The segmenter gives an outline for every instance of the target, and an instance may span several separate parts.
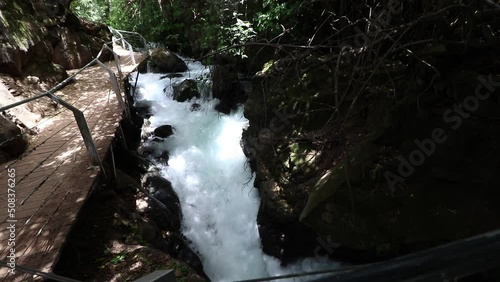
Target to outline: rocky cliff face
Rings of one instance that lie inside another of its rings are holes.
[[[111,36],[106,26],[88,22],[79,19],[69,11],[70,0],[42,0],[32,1],[10,0],[0,0],[0,82],[2,86],[0,90],[0,101],[4,101],[3,105],[13,102],[17,99],[21,99],[35,95],[47,90],[53,85],[68,77],[66,70],[80,68],[93,59],[101,49],[102,44],[111,40]],[[31,102],[28,108],[39,117],[26,122],[22,116],[16,117],[16,111],[9,111],[7,119],[0,119],[0,127],[5,128],[5,134],[0,133],[0,137],[10,141],[6,142],[0,150],[0,161],[3,162],[18,155],[23,152],[27,145],[25,133],[26,127],[30,127],[49,110],[53,108],[47,100]],[[110,59],[110,53],[106,52],[102,54],[101,60]],[[12,121],[21,126],[21,130],[14,130],[15,125]]]
[[[45,82],[55,83],[67,76],[64,70],[82,67],[96,55],[104,42],[110,41],[111,37],[105,26],[86,22],[79,19],[69,11],[69,1],[62,0],[34,1],[2,0],[0,4],[0,48],[1,52],[0,63],[0,72],[17,77],[36,76]]]
[[[260,190],[262,202],[259,214],[259,225],[265,251],[284,259],[293,259],[297,254],[315,256],[318,249],[334,258],[362,262],[403,254],[498,228],[500,212],[498,203],[500,180],[497,172],[500,168],[499,129],[495,125],[500,117],[498,110],[500,87],[498,64],[487,59],[493,56],[498,56],[498,52],[480,52],[476,49],[459,54],[443,46],[427,50],[423,58],[439,71],[440,76],[434,78],[432,71],[423,71],[419,62],[407,68],[402,62],[388,62],[386,70],[371,72],[372,78],[366,91],[340,96],[334,92],[356,82],[345,76],[354,67],[346,62],[334,60],[335,64],[324,63],[332,59],[328,56],[313,56],[301,61],[283,60],[267,65],[254,79],[252,92],[245,106],[245,115],[250,121],[250,126],[244,134],[243,145],[257,175],[255,184]],[[481,73],[477,69],[488,69]]]

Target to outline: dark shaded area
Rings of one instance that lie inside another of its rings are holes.
[[[170,125],[163,125],[154,129],[153,134],[154,136],[162,138],[167,138],[174,134],[174,132],[175,128]]]
[[[243,88],[242,81],[239,71],[235,64],[226,64],[224,65],[216,65],[212,73],[212,82],[213,80],[212,91],[213,97],[220,100],[215,109],[222,113],[229,114],[233,110],[234,110],[247,99],[247,94]]]
[[[498,8],[471,0],[455,6],[449,1],[430,3],[411,1],[402,3],[404,10],[393,10],[389,1],[377,1],[377,6],[363,5],[358,0],[339,7],[340,3],[316,3],[331,12],[323,25],[314,30],[314,43],[309,50],[298,37],[292,44],[268,44],[255,49],[277,49],[274,53],[262,52],[271,58],[253,78],[252,91],[245,105],[245,114],[251,125],[244,133],[242,143],[251,168],[256,171],[255,187],[259,188],[262,201],[258,217],[260,231],[265,251],[286,261],[303,256],[316,256],[315,249],[333,258],[356,263],[373,262],[414,252],[499,228],[500,209],[498,204],[500,180],[497,175],[500,163],[498,113],[500,78],[499,50],[500,26]],[[369,18],[370,10],[375,16],[385,11],[392,11],[388,19]],[[305,28],[317,20],[304,19]]]

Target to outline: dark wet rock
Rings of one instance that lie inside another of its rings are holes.
[[[135,110],[138,115],[145,119],[149,119],[153,114],[152,108],[150,105],[146,105],[142,104],[143,105],[138,105],[134,107]]]
[[[114,183],[115,189],[116,189],[118,193],[123,193],[130,192],[134,193],[139,189],[140,185],[139,181],[130,175],[118,168],[116,168],[116,175]],[[107,167],[108,171],[110,170]]]
[[[130,150],[117,146],[114,153],[115,162],[120,164],[120,166],[124,172],[131,176],[139,177],[140,174],[147,173],[150,169],[152,165],[151,161],[149,161],[146,157],[139,154],[138,152]]]
[[[166,152],[162,152],[159,156],[156,157],[157,160],[166,164],[168,164],[169,158],[169,152],[165,151]]]
[[[138,148],[138,152],[144,157],[148,157],[154,154],[156,150],[154,145],[150,143],[147,143],[143,144]]]
[[[180,218],[181,215],[180,206],[179,200],[176,194],[173,190],[171,186],[167,186],[166,183],[162,183],[163,186],[159,187],[157,191],[153,194],[154,197],[162,203],[170,210],[174,213],[173,214]]]
[[[101,24],[92,23],[84,20],[81,21],[72,14],[67,19],[73,19],[72,23],[78,27],[79,31],[75,32],[69,27],[56,27],[51,30],[50,34],[57,37],[58,41],[54,46],[54,50],[52,54],[52,61],[62,66],[66,69],[76,69],[82,67],[93,59],[98,54],[102,47],[102,45],[110,40],[111,36],[106,26]],[[111,59],[111,52],[105,50],[101,55],[100,60],[107,60]]]
[[[186,238],[182,235],[180,230],[182,218],[182,212],[179,199],[172,187],[171,182],[160,176],[159,172],[155,167],[142,176],[142,190],[152,197],[150,197],[148,206],[145,211],[146,216],[151,220],[142,225],[142,232],[144,237],[149,239],[152,244],[159,249],[170,254],[170,255],[187,263],[200,275],[207,278],[203,271],[203,266],[199,257],[190,247]],[[168,159],[168,152],[164,152],[159,157]]]
[[[132,120],[123,119],[120,123],[120,130],[123,131],[123,135],[119,134],[120,138],[124,138],[126,139],[121,141],[126,144],[126,147],[131,150],[137,149],[141,143],[141,132],[143,123],[143,119],[134,112],[136,111],[130,111],[133,113]]]
[[[170,50],[161,48],[150,49],[150,57],[146,60],[141,63],[138,68],[139,72],[144,73],[148,71],[148,66],[150,72],[155,73],[165,73],[184,72],[188,70],[188,68],[185,62]]]
[[[190,109],[192,112],[195,111],[199,111],[201,109],[201,105],[197,103],[193,103],[190,108]]]
[[[226,103],[221,101],[214,107],[217,111],[224,114],[229,115],[233,109],[230,105]]]
[[[278,187],[276,181],[263,181],[259,189],[262,201],[258,216],[259,230],[263,246],[263,251],[280,259],[286,263],[303,256],[313,256],[313,251],[317,244],[315,233],[309,228],[305,226],[298,221],[298,215],[294,213],[293,208],[288,205],[279,196],[280,187]]]
[[[174,134],[174,127],[170,125],[163,125],[161,126],[156,128],[153,133],[154,136],[162,138],[167,138]]]
[[[183,102],[189,100],[193,98],[199,98],[200,96],[196,80],[191,79],[187,79],[185,80],[179,84],[174,86],[173,89],[173,99],[179,102]]]

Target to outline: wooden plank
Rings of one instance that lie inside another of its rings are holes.
[[[37,136],[34,143],[37,148],[21,159],[10,163],[16,170],[16,178],[18,182],[16,188],[17,205],[16,210],[16,263],[31,268],[51,272],[59,257],[62,246],[97,176],[97,172],[86,169],[91,163],[71,111],[62,111],[58,119]],[[83,71],[75,83],[68,86],[56,95],[83,111],[94,139],[99,154],[102,159],[111,143],[122,114],[115,97],[108,92],[111,86],[106,75],[96,66]],[[8,224],[7,201],[0,201],[0,256],[3,261],[9,252],[7,228]],[[24,274],[18,271],[16,275],[8,275],[8,268],[0,268],[0,281],[35,281],[31,274]],[[8,173],[4,168],[0,173],[0,183],[8,183]],[[0,192],[1,199],[7,199],[7,190]]]

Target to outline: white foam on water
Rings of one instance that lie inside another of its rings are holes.
[[[264,277],[330,268],[336,265],[329,261],[310,258],[284,268],[281,267],[279,261],[263,253],[257,225],[257,215],[260,203],[258,191],[253,187],[254,178],[240,144],[243,129],[248,125],[248,120],[244,117],[242,107],[229,115],[220,114],[214,108],[218,101],[216,99],[202,98],[180,103],[172,99],[172,84],[178,83],[187,78],[197,78],[209,83],[209,69],[198,62],[188,62],[189,71],[180,77],[159,79],[165,75],[155,74],[139,74],[137,104],[152,105],[153,115],[150,119],[152,129],[162,125],[169,124],[175,128],[174,135],[159,143],[156,150],[170,152],[169,166],[158,164],[162,175],[170,181],[180,200],[183,217],[182,232],[191,242],[191,246],[199,255],[204,267],[204,271],[212,281],[231,281]],[[201,105],[199,111],[191,111],[191,106],[194,102]]]

